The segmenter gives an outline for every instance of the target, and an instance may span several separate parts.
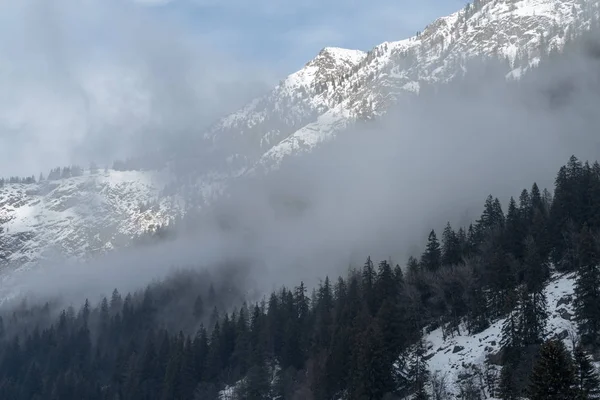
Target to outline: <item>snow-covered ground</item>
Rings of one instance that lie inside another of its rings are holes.
[[[468,335],[465,328],[460,329],[463,335],[443,338],[441,327],[428,334],[425,338],[428,351],[427,355],[429,368],[432,374],[437,372],[441,375],[446,375],[446,380],[450,385],[452,392],[456,395],[457,388],[455,384],[459,379],[459,374],[472,373],[475,367],[482,371],[486,370],[486,360],[500,351],[501,329],[505,319],[501,319],[492,324],[489,328],[478,334]],[[545,290],[549,314],[546,333],[547,339],[556,336],[563,337],[568,349],[572,348],[571,336],[577,331],[572,318],[573,314],[572,301],[575,275],[570,273],[566,275],[554,275]],[[492,370],[498,370],[492,364]]]
[[[108,170],[92,173],[86,170],[82,176],[27,184],[6,184],[0,188],[0,225],[3,231],[0,235],[2,241],[0,265],[26,266],[54,253],[64,257],[83,257],[99,251],[104,251],[126,244],[128,240],[146,231],[153,226],[163,225],[180,213],[183,205],[177,196],[162,196],[161,191],[170,180],[166,174],[153,171],[122,171]]]

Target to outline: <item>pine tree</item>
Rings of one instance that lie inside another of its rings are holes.
[[[429,398],[426,388],[430,377],[427,365],[427,361],[424,359],[426,350],[424,340],[422,337],[417,344],[409,369],[408,375],[411,382],[411,390],[413,394],[412,400],[428,400]]]
[[[515,263],[511,260],[503,247],[501,238],[502,234],[499,230],[490,231],[485,241],[481,247],[481,259],[484,284],[490,289],[489,293],[490,303],[490,315],[493,317],[500,317],[510,310],[514,304],[514,292],[516,277],[514,269]]]
[[[269,371],[267,367],[264,363],[259,364],[251,367],[245,379],[236,390],[238,398],[246,400],[270,400],[270,390]]]
[[[470,283],[467,288],[467,292],[469,312],[467,318],[467,328],[471,334],[481,332],[489,326],[489,300],[484,289],[483,279],[480,262],[471,262],[466,265],[470,266],[472,278]]]
[[[410,256],[407,262],[407,271],[408,279],[410,280],[414,280],[418,274],[420,270],[420,266],[419,262],[415,257],[411,256]]]
[[[516,389],[515,381],[513,376],[514,372],[514,366],[512,362],[506,362],[502,367],[500,375],[498,391],[498,397],[502,400],[519,400],[518,392]]]
[[[351,387],[352,398],[383,399],[385,395],[392,392],[395,388],[392,371],[394,359],[392,355],[387,352],[384,335],[381,325],[367,317],[368,322],[365,323],[365,328],[357,335],[355,340],[356,350],[352,371],[353,383]]]
[[[432,271],[437,271],[441,264],[441,248],[439,242],[437,238],[434,230],[432,230],[429,235],[426,249],[422,256],[421,260],[421,264],[425,270]]]
[[[528,236],[525,240],[525,252],[523,264],[523,277],[527,290],[532,293],[540,293],[543,289],[547,280],[550,276],[549,268],[540,254],[535,240],[532,236]]]
[[[116,313],[121,311],[123,304],[122,298],[117,289],[115,288],[113,291],[111,298],[110,305],[110,309],[112,314],[116,314]]]
[[[576,393],[574,388],[576,384],[572,359],[561,340],[550,340],[541,345],[539,358],[535,364],[530,378],[529,395],[531,400],[570,400],[575,399]]]
[[[532,236],[536,243],[538,252],[539,252],[542,259],[546,259],[550,250],[550,243],[548,223],[548,209],[537,185],[534,183],[531,192],[531,209],[529,213],[530,217],[529,234]]]
[[[531,198],[528,191],[525,189],[523,189],[519,197],[519,212],[522,220],[527,226],[530,224],[532,215],[531,214]]]
[[[376,277],[376,272],[372,261],[370,255],[366,261],[363,267],[362,274],[362,286],[364,293],[367,306],[372,316],[376,312],[376,308],[375,293],[374,288]]]
[[[513,197],[511,197],[509,203],[506,220],[505,229],[505,241],[507,250],[518,260],[522,260],[524,252],[524,245],[523,245],[525,234],[525,228],[517,205]]]
[[[598,346],[600,342],[599,338],[600,330],[600,258],[596,239],[589,230],[587,226],[584,226],[580,235],[578,254],[579,263],[578,274],[576,279],[574,292],[575,298],[574,304],[575,308],[575,316],[581,337],[585,345],[590,344],[594,346]]]
[[[484,240],[489,231],[501,228],[504,226],[505,218],[499,199],[493,198],[490,194],[486,199],[483,212],[479,220],[476,222],[475,231],[478,243]]]
[[[574,361],[576,382],[577,396],[577,400],[583,400],[600,399],[600,378],[595,368],[594,367],[590,358],[581,345],[580,343],[574,350]]]
[[[462,262],[461,246],[459,238],[452,228],[449,222],[448,222],[443,232],[442,237],[442,249],[441,264],[445,266],[456,265]]]
[[[519,315],[518,307],[514,309],[505,320],[502,327],[501,344],[504,351],[504,363],[511,359],[511,355],[514,354],[514,351],[522,346],[522,336],[520,323],[521,319]]]
[[[591,168],[590,178],[586,194],[586,220],[588,224],[593,231],[600,230],[600,206],[596,200],[600,197],[600,164],[596,161]]]
[[[546,309],[547,305],[545,296],[543,292],[532,293],[522,290],[519,305],[520,315],[519,332],[521,336],[521,342],[523,346],[535,345],[539,344],[543,341],[548,313]]]
[[[553,239],[551,243],[553,248],[552,259],[559,269],[565,270],[563,259],[565,258],[566,244],[562,235],[569,221],[574,222],[572,216],[572,207],[574,206],[575,200],[572,186],[572,182],[567,175],[567,169],[565,165],[560,169],[555,180],[555,194],[550,211],[551,231]]]

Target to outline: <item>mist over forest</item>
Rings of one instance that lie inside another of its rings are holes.
[[[467,226],[479,217],[483,200],[490,194],[499,198],[504,206],[534,180],[542,188],[552,189],[555,171],[574,153],[583,159],[596,159],[599,141],[596,131],[600,117],[593,106],[600,100],[596,38],[590,36],[567,50],[567,55],[549,60],[519,81],[505,81],[506,66],[500,63],[475,61],[465,77],[419,96],[407,95],[382,118],[360,122],[312,152],[286,160],[277,171],[236,178],[218,201],[189,216],[189,223],[171,226],[175,238],[138,249],[134,247],[100,258],[86,265],[62,261],[50,262],[33,271],[24,271],[9,278],[14,284],[4,286],[38,294],[70,294],[95,298],[108,293],[116,286],[128,290],[143,286],[154,279],[162,279],[172,268],[187,267],[215,269],[223,263],[237,264],[247,278],[240,283],[240,290],[265,293],[283,284],[293,284],[303,280],[311,287],[328,275],[344,274],[351,266],[360,265],[368,255],[403,265],[409,257],[420,254],[430,229],[440,231],[449,221],[454,227]]]
[[[0,219],[0,399],[23,400],[154,400],[365,400],[595,399],[600,398],[600,215],[600,4],[567,0],[475,1],[451,16],[436,21],[405,41],[379,44],[368,53],[331,47],[323,50],[297,74],[275,84],[284,74],[273,58],[250,58],[221,44],[231,40],[181,14],[182,2],[26,0],[0,3]],[[283,18],[278,7],[261,3],[267,13]],[[532,1],[541,14],[527,14]],[[204,11],[214,4],[197,2]]]

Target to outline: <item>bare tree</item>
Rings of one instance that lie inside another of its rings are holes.
[[[447,374],[446,372],[442,373],[439,371],[435,371],[431,378],[431,384],[432,390],[433,400],[450,400],[451,396],[448,390]]]

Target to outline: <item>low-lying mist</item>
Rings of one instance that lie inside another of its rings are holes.
[[[274,174],[240,183],[218,209],[253,239],[254,247],[272,272],[272,279],[278,281],[306,279],[312,282],[329,274],[342,274],[349,264],[361,265],[368,255],[380,260],[389,258],[402,265],[410,255],[419,256],[431,229],[435,229],[440,239],[443,227],[449,221],[455,229],[475,221],[481,214],[486,197],[490,194],[501,199],[505,212],[510,196],[518,198],[522,189],[530,189],[534,182],[552,192],[557,171],[573,154],[582,159],[598,159],[600,115],[595,110],[600,103],[599,60],[588,51],[593,43],[586,42],[582,47],[533,71],[521,81],[507,84],[503,74],[475,69],[462,81],[448,86],[433,94],[402,102],[383,118],[363,123],[309,154],[289,160]]]
[[[499,197],[505,209],[510,196],[517,198],[523,188],[529,189],[534,181],[551,191],[556,171],[573,153],[582,159],[598,159],[600,115],[596,110],[600,102],[599,61],[586,45],[540,67],[518,82],[506,83],[504,74],[471,72],[465,80],[445,87],[436,93],[402,101],[383,118],[360,123],[311,153],[289,159],[278,170],[263,176],[240,178],[231,184],[226,196],[214,206],[204,209],[194,233],[179,233],[175,238],[155,245],[119,251],[85,265],[54,263],[13,275],[10,286],[40,298],[59,294],[74,301],[109,293],[116,286],[122,291],[132,290],[169,274],[174,267],[207,268],[217,272],[226,262],[230,269],[220,270],[224,279],[234,281],[243,293],[264,293],[283,284],[296,285],[302,279],[310,286],[327,276],[343,275],[349,266],[362,264],[368,255],[403,264],[409,255],[419,255],[428,232],[433,228],[439,233],[448,220],[456,228],[478,218],[487,194]]]

